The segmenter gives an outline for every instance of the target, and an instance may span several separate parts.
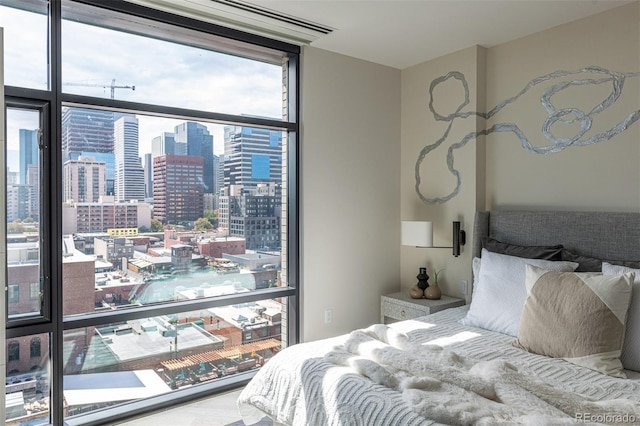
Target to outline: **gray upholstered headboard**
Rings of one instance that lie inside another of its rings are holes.
[[[521,245],[553,245],[560,244],[577,254],[602,259],[632,261],[640,260],[640,213],[575,212],[525,211],[492,211],[488,212],[477,212],[475,219],[472,251],[474,257],[480,257],[482,236],[488,236],[504,242]]]

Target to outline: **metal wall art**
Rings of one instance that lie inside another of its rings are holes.
[[[424,203],[431,204],[445,203],[458,194],[461,184],[460,172],[454,167],[454,150],[464,147],[469,141],[474,140],[479,136],[500,132],[510,132],[516,135],[523,149],[536,154],[546,154],[559,152],[570,146],[583,146],[607,141],[625,130],[640,118],[640,110],[633,111],[611,128],[586,137],[586,133],[591,129],[594,117],[614,104],[620,96],[627,78],[640,76],[640,72],[630,73],[620,73],[596,66],[571,71],[556,71],[531,80],[521,91],[514,96],[505,100],[486,113],[474,111],[462,111],[469,103],[469,87],[464,75],[458,71],[453,71],[432,81],[429,88],[429,109],[436,121],[444,121],[449,123],[443,135],[435,143],[426,146],[420,151],[415,167],[415,188],[418,196]],[[488,128],[467,134],[464,138],[451,144],[448,149],[446,159],[448,170],[456,179],[455,189],[445,196],[429,198],[422,193],[420,187],[421,182],[420,167],[425,157],[447,140],[450,131],[455,121],[473,116],[489,119],[536,86],[578,74],[590,74],[595,77],[570,80],[562,80],[554,83],[543,92],[540,100],[548,115],[542,124],[542,134],[549,143],[542,146],[534,146],[527,137],[515,123],[506,122],[495,124]],[[572,86],[611,84],[611,90],[608,96],[589,111],[584,111],[576,107],[557,109],[552,102],[553,96]],[[459,80],[464,90],[464,100],[452,114],[443,116],[434,109],[433,91],[436,87],[450,79]],[[554,124],[579,124],[579,129],[572,137],[555,137],[550,130]]]

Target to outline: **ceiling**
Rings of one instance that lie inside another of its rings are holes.
[[[312,46],[400,69],[478,44],[485,47],[490,47],[639,0],[249,0],[249,2],[261,7],[333,28],[333,32],[312,42]]]

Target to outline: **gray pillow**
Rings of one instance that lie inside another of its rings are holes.
[[[577,254],[567,249],[561,249],[561,260],[578,263],[579,265],[575,272],[600,272],[602,269],[602,263],[606,262],[613,265],[624,266],[632,268],[640,268],[640,261],[605,260]]]
[[[551,260],[556,261],[561,260],[562,245],[544,246],[525,246],[507,243],[488,237],[483,237],[481,241],[482,248],[484,248],[491,252],[513,256],[522,258]]]

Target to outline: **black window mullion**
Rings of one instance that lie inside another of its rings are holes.
[[[299,143],[300,129],[298,121],[300,116],[300,64],[298,55],[292,55],[288,58],[287,81],[287,91],[296,95],[287,97],[287,120],[295,124],[295,129],[289,132],[287,139],[288,144],[287,151],[287,168],[288,172],[287,179],[287,222],[287,268],[288,285],[297,289],[295,295],[287,299],[287,333],[287,341],[289,345],[298,343],[300,336],[300,256],[299,221]]]
[[[31,101],[37,100],[51,102],[53,101],[53,94],[49,91],[35,89],[25,88],[13,86],[5,86],[4,89],[6,98],[15,98],[28,99]]]
[[[58,426],[64,425],[64,395],[63,378],[64,358],[63,331],[62,252],[61,248],[62,236],[62,185],[61,114],[62,54],[62,7],[61,0],[51,0],[49,12],[49,40],[50,88],[53,100],[51,111],[51,122],[49,143],[49,187],[51,207],[49,211],[48,225],[49,249],[50,275],[49,280],[51,287],[50,307],[53,325],[53,332],[51,338],[50,353],[52,362],[50,387],[51,395],[50,413],[52,424]]]
[[[276,287],[267,289],[253,291],[249,293],[241,293],[226,295],[208,299],[198,299],[152,305],[145,305],[133,308],[120,310],[65,317],[63,321],[63,329],[68,330],[78,328],[105,325],[111,323],[145,318],[207,309],[235,304],[251,302],[280,297],[290,297],[296,293],[295,289],[289,288]]]
[[[41,132],[39,139],[39,178],[41,190],[39,192],[41,212],[44,206],[50,205],[49,192],[45,185],[50,181],[46,178],[49,172],[49,149],[47,141],[50,134],[51,103],[43,100],[9,96],[5,96],[5,107],[37,111],[39,115],[39,128]],[[39,324],[49,324],[46,332],[51,332],[50,324],[52,319],[51,312],[51,296],[50,292],[51,286],[49,281],[50,273],[50,263],[47,255],[50,239],[47,222],[41,218],[39,231],[40,247],[39,277],[43,294],[39,314],[32,316],[28,315],[18,318],[8,318],[6,325],[6,330]],[[46,98],[45,95],[38,98]]]
[[[208,122],[214,122],[224,124],[229,124],[246,125],[277,130],[295,130],[297,127],[296,123],[288,121],[241,115],[226,114],[166,106],[102,98],[71,94],[61,94],[61,99],[65,106],[97,109],[112,110],[117,109],[125,112],[151,115],[154,116],[178,119],[193,120],[198,118]]]
[[[19,327],[9,328],[6,329],[6,339],[15,338],[27,336],[32,335],[48,333],[52,333],[53,329],[51,322],[46,323],[41,323],[35,324],[23,325]]]

